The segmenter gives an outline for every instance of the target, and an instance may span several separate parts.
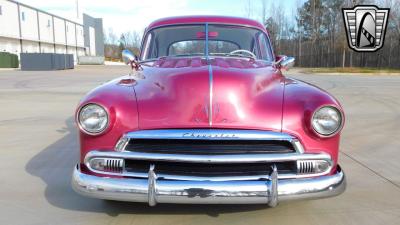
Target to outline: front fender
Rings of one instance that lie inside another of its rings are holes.
[[[123,134],[129,131],[133,131],[138,129],[138,115],[136,99],[134,89],[135,81],[128,82],[130,78],[124,77],[123,78],[119,78],[109,82],[91,91],[82,99],[77,108],[76,113],[76,119],[80,109],[80,108],[89,103],[95,103],[101,105],[108,111],[109,117],[109,127],[101,134],[93,136],[79,130],[81,161],[82,162],[87,152],[94,149],[99,150],[107,150],[114,149],[115,144]]]
[[[284,102],[282,124],[282,131],[293,135],[299,138],[305,148],[305,152],[312,153],[317,153],[324,152],[331,155],[335,165],[337,164],[340,136],[340,132],[333,136],[327,138],[317,135],[312,128],[311,121],[314,111],[323,106],[329,105],[338,108],[344,116],[343,110],[340,104],[336,99],[326,92],[314,86],[301,81],[287,78],[285,83]]]

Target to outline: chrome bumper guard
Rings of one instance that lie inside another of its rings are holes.
[[[73,173],[72,186],[75,191],[83,195],[90,197],[112,200],[138,202],[147,202],[150,206],[154,206],[158,203],[193,204],[267,204],[272,207],[276,206],[278,202],[290,200],[323,198],[335,196],[344,192],[346,185],[345,176],[339,165],[335,174],[310,178],[278,179],[278,172],[275,166],[273,168],[268,180],[226,181],[189,180],[174,180],[158,179],[154,169],[154,165],[150,166],[147,179],[137,178],[108,178],[95,176],[82,173],[78,164]]]

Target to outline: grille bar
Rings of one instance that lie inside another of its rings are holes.
[[[297,153],[283,154],[247,154],[229,155],[231,154],[223,155],[195,155],[173,154],[146,153],[130,152],[102,151],[98,151],[94,150],[87,153],[85,157],[85,163],[89,161],[92,158],[102,157],[113,158],[118,158],[138,160],[151,161],[179,162],[197,163],[212,164],[229,163],[233,164],[248,163],[260,163],[281,162],[301,160],[324,160],[331,161],[331,156],[325,153],[311,154],[301,154]]]
[[[88,169],[94,172],[109,175],[120,175],[126,177],[147,178],[148,175],[146,171],[149,165],[157,165],[158,173],[163,175],[164,179],[183,180],[188,177],[195,178],[199,180],[213,180],[217,181],[224,180],[251,180],[268,179],[265,175],[269,173],[270,165],[275,165],[280,172],[278,177],[281,179],[317,176],[325,175],[332,169],[332,162],[330,156],[324,153],[284,154],[274,154],[220,155],[211,156],[199,155],[185,155],[138,153],[130,152],[103,151],[90,151],[86,156],[84,161]],[[122,165],[122,173],[118,167],[117,172],[98,170],[93,162],[100,160],[121,160],[118,166]],[[324,161],[330,164],[325,165],[326,169],[316,173],[316,165],[318,161]]]

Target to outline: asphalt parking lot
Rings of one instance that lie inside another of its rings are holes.
[[[129,72],[128,67],[110,66],[98,66],[94,67],[79,67],[75,70],[51,72],[31,72],[0,70],[0,181],[0,224],[8,225],[17,224],[136,224],[250,224],[335,224],[400,224],[400,76],[368,75],[314,75],[289,72],[291,76],[313,83],[329,91],[341,102],[347,114],[346,123],[342,137],[340,162],[347,175],[348,187],[345,193],[335,198],[310,201],[283,203],[276,208],[251,205],[242,206],[174,205],[161,205],[151,208],[144,204],[113,202],[85,198],[76,194],[70,187],[70,180],[73,166],[78,161],[78,144],[76,128],[73,119],[74,110],[80,99],[87,91],[108,80]]]

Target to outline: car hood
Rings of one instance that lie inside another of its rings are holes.
[[[188,128],[217,128],[248,129],[281,130],[284,80],[280,72],[265,62],[257,61],[251,61],[247,59],[219,58],[214,59],[208,64],[206,60],[199,58],[181,58],[179,59],[163,59],[143,65],[143,69],[138,76],[135,92],[137,101],[139,129]]]

